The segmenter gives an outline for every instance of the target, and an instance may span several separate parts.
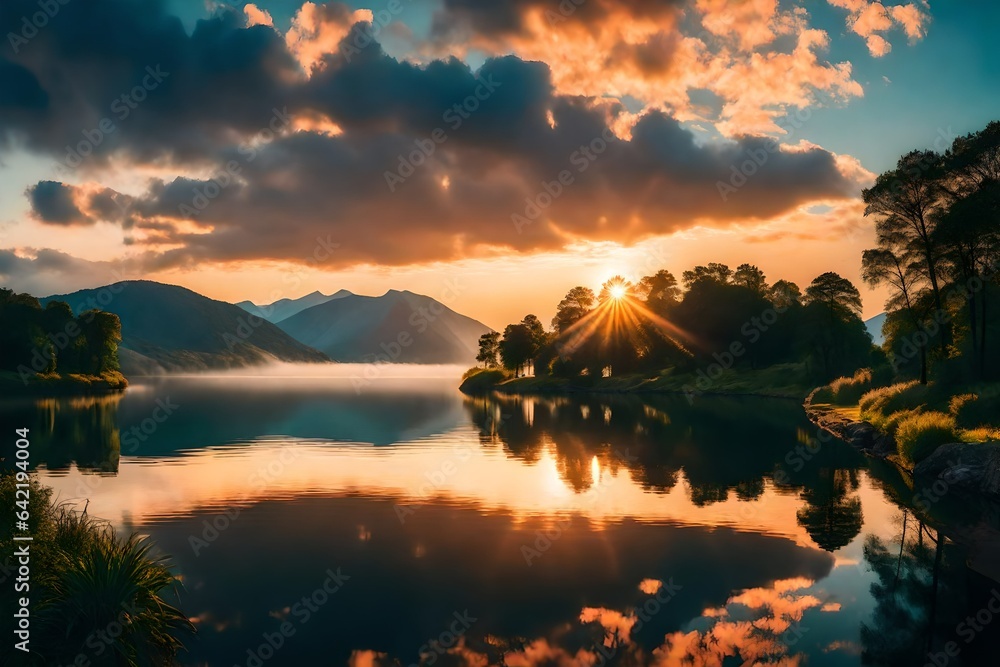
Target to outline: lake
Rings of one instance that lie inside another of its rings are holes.
[[[966,565],[968,552],[938,534],[941,519],[976,518],[995,509],[950,501],[925,502],[887,465],[869,460],[843,444],[818,436],[795,401],[704,396],[691,404],[680,395],[465,398],[455,377],[394,377],[385,369],[360,382],[349,377],[178,377],[138,380],[120,397],[4,401],[0,410],[4,427],[29,425],[38,477],[59,495],[127,532],[147,534],[171,557],[184,585],[179,604],[199,628],[181,662],[190,665],[603,665],[993,665],[1000,622],[973,630],[966,621],[999,602],[998,584]],[[943,653],[952,641],[958,656]]]

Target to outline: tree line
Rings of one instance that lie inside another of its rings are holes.
[[[67,302],[51,301],[43,309],[37,298],[27,294],[18,294],[9,289],[0,289],[0,370],[16,372],[26,381],[36,373],[82,374],[99,376],[106,372],[119,371],[118,344],[121,340],[121,324],[117,315],[98,310],[89,310],[76,317]]]
[[[713,362],[727,368],[759,369],[779,363],[804,362],[811,377],[821,382],[880,360],[860,316],[862,303],[859,291],[850,281],[830,271],[819,276],[803,291],[794,283],[783,279],[770,284],[759,267],[744,263],[734,270],[719,262],[684,270],[680,281],[666,268],[633,283],[617,275],[604,283],[598,293],[584,286],[573,287],[559,303],[549,331],[534,314],[480,338],[477,361],[488,369],[505,369],[517,376],[528,373],[566,377],[659,371],[669,367],[688,372]]]
[[[1000,374],[1000,362],[988,342],[995,337],[998,318],[993,306],[1000,258],[1000,122],[994,121],[982,130],[955,139],[951,147],[940,153],[930,150],[915,150],[901,157],[895,168],[880,175],[873,186],[863,191],[865,214],[876,220],[876,247],[863,251],[863,279],[872,286],[887,285],[891,294],[886,304],[887,318],[884,330],[889,360],[898,375],[917,377],[926,384],[931,366],[940,365],[942,378],[955,383],[996,379]]]

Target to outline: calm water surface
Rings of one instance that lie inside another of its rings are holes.
[[[899,478],[836,441],[805,450],[816,434],[793,401],[705,398],[690,406],[683,397],[463,398],[454,379],[376,379],[360,388],[348,378],[162,378],[133,385],[122,398],[8,401],[0,409],[5,424],[30,425],[39,477],[64,500],[89,500],[88,511],[127,531],[149,534],[173,559],[184,585],[180,604],[200,629],[182,663],[193,665],[604,665],[923,665],[950,640],[962,649],[949,665],[995,664],[1000,618],[968,641],[964,618],[986,608],[998,584],[966,565],[969,554],[936,529],[959,511],[977,520],[994,509],[938,502],[927,511],[915,509],[914,494]]]

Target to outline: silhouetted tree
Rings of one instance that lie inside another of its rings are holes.
[[[689,289],[697,282],[703,280],[709,280],[724,284],[728,283],[732,275],[732,271],[727,265],[719,263],[710,263],[706,266],[696,266],[691,270],[682,272],[682,280],[686,288]]]
[[[558,334],[564,333],[592,310],[597,301],[593,291],[588,287],[578,286],[571,289],[558,305],[556,314],[552,321],[552,325]]]
[[[479,351],[475,360],[483,365],[485,369],[494,369],[499,366],[498,359],[499,349],[500,333],[495,331],[491,331],[481,335],[478,342],[479,346]]]
[[[919,267],[920,274],[927,283],[932,295],[935,311],[941,314],[945,307],[942,284],[945,271],[944,252],[934,233],[943,206],[941,179],[943,166],[941,156],[932,151],[913,151],[901,157],[895,168],[880,175],[872,187],[864,190],[862,194],[866,206],[865,215],[876,217],[877,249],[890,252],[908,266]],[[946,356],[950,337],[948,325],[942,325],[941,345],[942,355]]]
[[[524,366],[530,361],[535,350],[530,330],[523,324],[513,324],[507,326],[503,333],[503,338],[499,344],[499,350],[502,363],[505,368],[514,372],[517,377],[523,373]]]
[[[733,284],[745,287],[763,296],[767,295],[769,291],[765,275],[757,266],[745,263],[739,266],[733,276],[732,280]]]

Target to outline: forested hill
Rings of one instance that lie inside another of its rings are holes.
[[[43,307],[37,298],[27,294],[18,294],[9,289],[0,289],[0,371],[3,375],[2,387],[23,388],[31,384],[47,381],[65,380],[86,383],[100,381],[116,387],[125,383],[119,372],[118,345],[121,340],[121,324],[117,315],[96,309],[88,309],[76,315],[68,304],[62,301],[50,301]]]

